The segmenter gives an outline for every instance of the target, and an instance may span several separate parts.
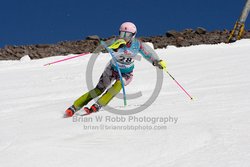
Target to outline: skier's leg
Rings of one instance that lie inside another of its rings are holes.
[[[79,98],[74,102],[74,106],[76,109],[77,110],[81,109],[84,105],[86,105],[93,99],[97,97],[102,94],[111,83],[114,79],[112,75],[112,73],[111,66],[107,66],[104,71],[100,78],[98,83],[96,87],[92,90],[86,93]]]
[[[112,87],[108,89],[105,93],[106,94],[104,94],[98,99],[97,103],[102,106],[106,106],[110,101],[110,100],[118,94],[122,88],[122,85],[120,80],[117,80],[112,86]]]
[[[113,84],[111,88],[110,88],[98,99],[97,103],[93,104],[89,110],[88,108],[89,112],[95,112],[99,111],[99,110],[102,106],[106,106],[113,98],[114,97],[121,91],[122,87],[121,81],[118,78],[114,84]],[[133,77],[133,73],[129,73],[131,74],[124,74],[126,75],[122,77],[125,87],[126,86],[131,82]]]
[[[97,97],[103,93],[103,91],[96,87],[97,88],[95,88],[88,92],[83,95],[76,100],[73,105],[75,107],[76,111],[77,111],[87,104],[93,99]]]
[[[99,89],[97,87],[88,92],[83,95],[76,100],[73,105],[66,110],[65,113],[66,116],[69,117],[73,116],[75,112],[77,112],[79,110],[90,101],[94,98],[102,94],[103,92],[103,91]]]
[[[120,80],[117,80],[112,86],[112,87],[107,90],[98,100],[95,104],[93,104],[90,108],[86,107],[84,109],[89,115],[90,113],[99,111],[102,106],[106,106],[110,101],[110,100],[118,94],[122,88],[122,86]]]
[[[66,115],[68,116],[72,116],[76,111],[80,110],[83,106],[88,104],[92,99],[97,97],[102,94],[111,83],[114,79],[112,75],[111,65],[108,65],[101,76],[97,85],[94,89],[86,93],[80,97],[75,101],[73,105],[66,110]]]

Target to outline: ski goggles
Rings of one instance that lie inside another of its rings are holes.
[[[119,34],[120,38],[132,38],[134,35],[134,33],[124,31],[120,31]]]

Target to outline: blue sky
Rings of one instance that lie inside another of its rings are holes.
[[[188,28],[194,28],[201,26],[208,30],[223,29],[231,29],[238,18],[245,4],[245,0],[190,0],[186,1],[180,0],[152,0],[148,1],[138,0],[129,0],[125,1],[115,0],[89,0],[43,0],[39,1],[33,0],[6,0],[1,2],[0,11],[1,24],[0,25],[0,47],[7,45],[20,45],[56,43],[60,41],[85,39],[86,36],[95,34],[102,37],[106,37],[117,34],[119,26],[123,21],[132,21],[138,26],[138,36],[162,35],[169,30],[182,30]],[[246,23],[246,28],[250,29],[250,20],[249,17]]]

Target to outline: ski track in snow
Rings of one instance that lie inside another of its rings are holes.
[[[62,118],[64,110],[71,105],[73,101],[87,91],[85,71],[90,55],[46,67],[42,66],[49,62],[64,58],[63,56],[53,57],[24,62],[20,61],[0,61],[1,93],[0,100],[0,167],[6,167],[23,166],[27,167],[40,166],[58,166],[62,167],[72,166],[108,166],[112,167],[119,166],[139,167],[144,166],[161,167],[165,166],[174,167],[248,167],[250,162],[250,106],[249,102],[250,96],[250,80],[249,76],[250,66],[250,40],[245,39],[232,44],[204,45],[179,48],[170,45],[167,49],[160,49],[156,51],[162,59],[167,60],[169,71],[196,100],[191,101],[178,87],[170,77],[164,74],[164,80],[162,90],[156,101],[144,111],[133,116],[140,117],[178,117],[177,123],[167,123],[167,130],[84,130],[83,125],[95,125],[96,122],[75,122],[70,118]],[[131,109],[142,105],[151,95],[155,85],[155,68],[143,59],[139,62],[135,62],[136,66],[132,83],[126,87],[126,93],[142,92],[142,97],[128,101],[127,109]],[[93,80],[96,84],[110,57],[108,54],[100,54],[94,67]],[[99,113],[88,115],[87,118],[117,116],[102,109]],[[114,98],[109,105],[118,109],[124,109],[122,99]],[[136,122],[113,123],[109,125],[138,125]],[[139,125],[149,125],[144,122]],[[110,123],[104,122],[107,126]]]

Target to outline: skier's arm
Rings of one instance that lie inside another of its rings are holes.
[[[162,60],[160,60],[160,59],[156,52],[149,46],[144,43],[140,42],[140,46],[139,53],[147,60],[155,66],[159,67],[161,69],[165,69],[166,67],[166,62]]]
[[[112,43],[113,44],[109,46],[109,48],[115,51],[116,51],[120,48],[126,45],[126,41],[123,39],[119,39],[115,41]]]
[[[117,49],[119,47],[125,42],[125,44],[127,43],[125,41],[118,40],[114,39],[110,39],[110,40],[105,41],[106,45],[110,47],[109,48],[115,51],[115,49]],[[106,50],[104,46],[103,45],[99,45],[94,51],[93,54],[99,55],[101,52],[105,52]],[[117,48],[115,48],[116,46]],[[117,46],[118,44],[118,47]]]

